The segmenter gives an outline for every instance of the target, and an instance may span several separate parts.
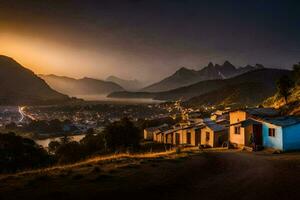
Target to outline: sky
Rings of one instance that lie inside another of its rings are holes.
[[[114,75],[127,79],[138,79],[142,81],[153,82],[172,74],[181,67],[200,69],[210,62],[222,64],[226,59],[238,66],[260,63],[267,67],[282,68],[291,68],[293,64],[300,62],[300,0],[207,0],[90,0],[0,0],[0,53],[14,58],[22,64],[37,73],[63,75],[77,78],[90,77],[104,79],[110,75]]]

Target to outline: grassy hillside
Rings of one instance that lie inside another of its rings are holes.
[[[267,152],[248,153],[237,150],[207,150],[202,151],[196,150],[189,150],[177,154],[171,152],[156,154],[132,155],[118,155],[103,157],[97,157],[75,164],[13,174],[0,176],[0,199],[44,199],[62,199],[67,200],[78,199],[194,199],[201,195],[201,199],[233,199],[240,194],[246,199],[285,199],[287,194],[292,199],[300,199],[299,187],[300,175],[298,169],[300,162],[299,153],[290,153],[274,155]]]
[[[291,90],[291,94],[288,99],[288,103],[286,106],[284,98],[282,97],[277,93],[274,95],[268,98],[264,101],[263,105],[267,107],[273,107],[282,109],[282,111],[286,114],[296,115],[300,115],[300,86],[296,86]]]

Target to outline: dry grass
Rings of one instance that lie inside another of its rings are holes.
[[[117,165],[121,168],[130,168],[135,165],[145,163],[149,160],[172,159],[176,158],[185,157],[192,153],[199,152],[199,148],[184,148],[180,154],[176,154],[175,150],[165,151],[166,152],[153,153],[131,154],[125,153],[108,155],[102,156],[98,156],[82,161],[72,164],[62,165],[58,165],[51,167],[39,169],[25,171],[13,174],[6,174],[0,175],[0,180],[5,179],[9,177],[28,176],[44,174],[55,173],[61,172],[62,174],[66,174],[74,169],[78,170],[82,168],[95,168],[94,164],[98,166],[100,165],[107,165],[112,164],[111,168],[113,168],[109,170],[114,170],[114,165],[117,169]],[[101,169],[98,167],[96,168],[100,171]]]

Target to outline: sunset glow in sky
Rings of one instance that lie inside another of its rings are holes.
[[[221,63],[228,60],[237,65],[242,66],[249,64],[261,63],[268,67],[275,67],[290,68],[293,63],[299,62],[300,48],[300,30],[299,1],[282,1],[278,0],[262,1],[212,0],[208,1],[186,0],[147,1],[143,0],[113,0],[109,1],[49,0],[42,1],[28,0],[14,0],[8,1],[0,0],[0,53],[12,57],[37,73],[63,75],[80,78],[85,76],[103,79],[110,75],[115,75],[123,78],[155,81],[169,75],[182,66],[199,69],[209,62]]]

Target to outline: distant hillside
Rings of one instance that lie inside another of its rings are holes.
[[[17,105],[48,104],[59,103],[68,101],[71,99],[67,96],[62,94],[55,91],[48,86],[45,81],[40,78],[31,71],[25,68],[11,58],[4,56],[0,55],[0,105]]]
[[[74,96],[79,95],[99,95],[108,94],[112,92],[123,91],[124,89],[116,83],[89,78],[76,79],[67,77],[52,75],[40,75],[40,77],[44,79],[52,88],[62,93]]]
[[[144,87],[142,83],[140,81],[136,80],[128,80],[122,79],[118,77],[114,76],[110,76],[105,80],[108,81],[113,82],[119,85],[125,89],[125,90],[130,91],[136,91]]]
[[[238,68],[231,64],[231,63],[227,61],[222,65],[214,64],[210,63],[205,67],[199,71],[190,69],[183,67],[178,70],[172,75],[168,77],[157,83],[151,85],[141,90],[141,91],[146,92],[157,92],[166,91],[193,84],[198,82],[207,80],[224,79],[232,78],[232,77],[240,75],[247,72],[255,70],[264,68],[263,66],[258,64],[254,66],[247,65],[246,67],[242,67]]]
[[[212,105],[229,105],[236,104],[241,105],[254,106],[262,103],[266,97],[270,96],[275,93],[273,89],[269,89],[266,91],[263,83],[251,82],[240,83],[242,84],[232,85],[228,85],[220,89],[215,90],[211,92],[192,98],[184,103],[189,106]]]
[[[217,104],[221,103],[225,101],[232,103],[239,103],[244,101],[250,104],[260,102],[264,99],[272,95],[276,92],[276,86],[275,82],[283,75],[289,75],[291,72],[287,70],[273,69],[265,69],[267,68],[253,71],[228,79],[220,80],[213,80],[203,81],[189,86],[183,87],[165,92],[149,93],[115,93],[108,95],[111,97],[123,97],[130,98],[131,96],[143,98],[146,97],[152,97],[158,100],[176,100],[180,99],[185,100],[190,100],[190,104],[195,104],[199,101],[199,104],[205,103],[210,104]]]

